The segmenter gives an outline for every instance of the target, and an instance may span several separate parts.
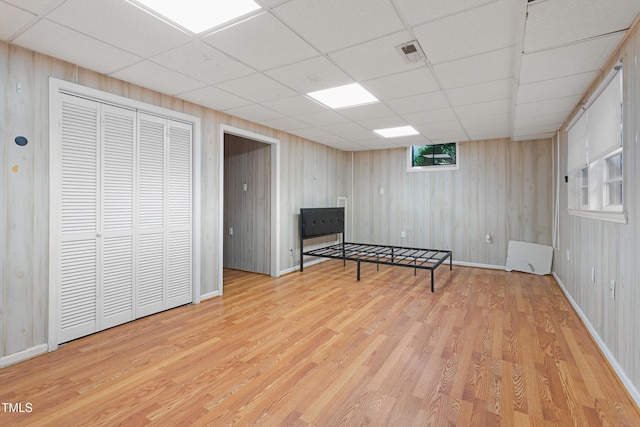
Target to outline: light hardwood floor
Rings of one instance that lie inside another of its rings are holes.
[[[462,267],[440,268],[436,271],[436,294],[429,293],[429,272],[402,268],[363,266],[361,282],[355,282],[355,265],[331,261],[277,279],[230,270],[225,271],[225,296],[151,316],[69,343],[52,353],[0,370],[0,401],[32,407],[31,412],[17,413],[0,412],[0,425],[179,425],[352,426],[359,425],[400,426],[599,426],[640,426],[640,415],[594,344],[552,277]]]

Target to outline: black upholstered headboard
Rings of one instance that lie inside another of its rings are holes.
[[[300,240],[305,239],[330,235],[344,233],[345,226],[344,222],[345,218],[344,207],[332,207],[330,208],[304,208],[300,209]]]

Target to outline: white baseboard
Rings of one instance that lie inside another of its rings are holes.
[[[570,303],[581,319],[595,342],[626,389],[633,400],[635,401],[636,405],[640,407],[640,392],[633,383],[627,376],[624,370],[620,365],[615,357],[589,321],[587,317],[573,298],[555,272],[552,274]]]
[[[332,260],[328,258],[319,258],[321,259],[316,259],[312,261],[307,262],[303,264],[305,268],[313,265]],[[280,274],[281,275],[287,274],[292,272],[299,271],[300,267],[301,266],[297,265],[290,268],[281,271]]]
[[[454,259],[453,264],[454,266],[459,265],[457,266],[473,267],[489,269],[504,270],[505,270],[505,266],[503,265],[484,264],[460,261],[455,261]],[[445,261],[444,266],[449,261]]]
[[[200,301],[202,301],[213,298],[221,295],[219,291],[212,291],[214,292],[207,293],[200,296]]]
[[[34,346],[19,352],[4,356],[0,358],[0,369],[27,360],[48,352],[48,344],[45,343]]]

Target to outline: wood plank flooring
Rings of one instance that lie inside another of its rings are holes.
[[[436,293],[429,292],[429,272],[404,268],[363,266],[361,282],[355,282],[355,265],[330,261],[278,278],[225,270],[225,296],[151,316],[66,344],[55,352],[0,370],[0,402],[21,405],[22,413],[12,413],[0,407],[0,425],[59,426],[87,425],[312,426],[640,426],[640,414],[604,360],[552,277],[461,267],[436,270]]]

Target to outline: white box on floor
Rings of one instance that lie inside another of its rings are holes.
[[[506,266],[506,271],[510,271],[515,270],[534,274],[543,275],[550,274],[553,254],[553,248],[549,246],[526,242],[518,241],[510,241],[508,247]]]

